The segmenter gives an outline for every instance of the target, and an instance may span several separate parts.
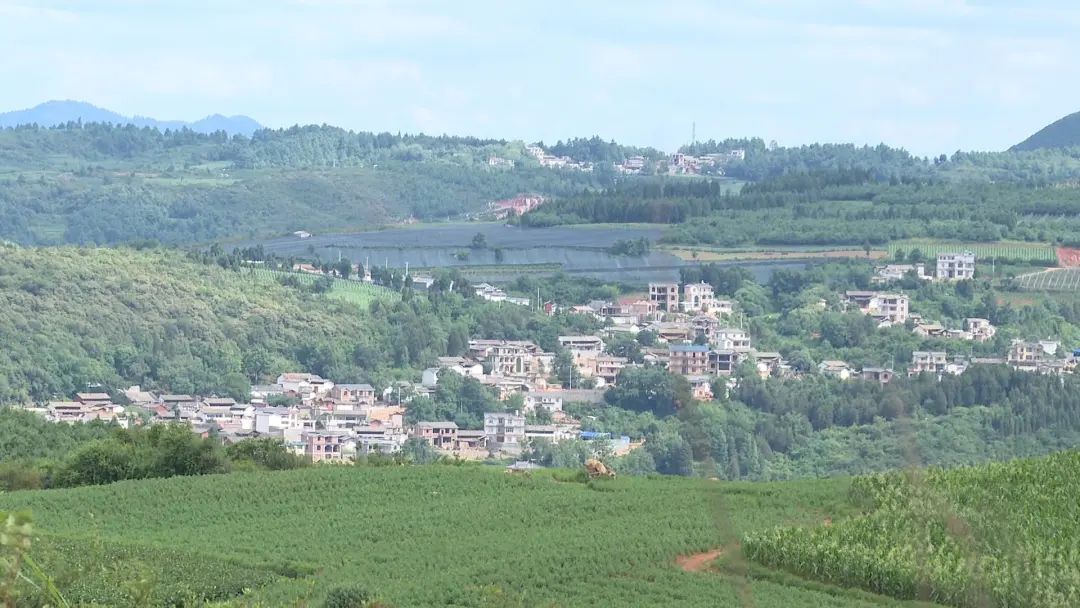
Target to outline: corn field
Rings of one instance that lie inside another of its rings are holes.
[[[865,515],[832,525],[808,529],[780,528],[747,537],[743,546],[749,558],[764,565],[822,581],[861,588],[903,599],[920,599],[963,608],[1080,607],[1080,475],[1080,452],[1065,452],[1047,458],[954,469],[882,474],[856,479],[850,497],[868,510]]]

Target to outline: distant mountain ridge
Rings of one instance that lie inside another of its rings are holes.
[[[1048,148],[1062,148],[1080,146],[1080,112],[1076,112],[1060,119],[1043,128],[1022,142],[1012,147],[1009,151],[1027,151]]]
[[[43,126],[53,126],[73,121],[130,124],[140,127],[152,127],[163,131],[167,129],[175,130],[187,128],[200,133],[211,133],[217,131],[225,131],[231,135],[238,134],[248,136],[263,127],[255,120],[244,115],[228,116],[214,114],[194,122],[161,120],[140,116],[128,117],[86,102],[66,100],[62,101],[54,100],[45,102],[29,109],[0,113],[0,128],[31,124],[37,124]]]

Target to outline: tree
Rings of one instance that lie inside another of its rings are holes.
[[[477,232],[473,237],[470,246],[473,249],[486,249],[488,245],[486,237],[483,233]]]
[[[657,343],[657,334],[651,330],[642,330],[636,335],[636,339],[643,347],[654,347]]]
[[[344,279],[348,279],[351,275],[352,269],[352,264],[350,260],[346,258],[342,258],[335,266],[335,270],[338,275],[339,276]]]
[[[680,406],[687,405],[692,401],[689,383],[681,376],[669,373],[661,367],[647,366],[639,368],[626,368],[620,373],[618,384],[605,392],[605,400],[610,404],[621,408],[639,412],[651,412],[658,416],[666,416],[675,414]]]
[[[505,256],[504,252],[502,248],[495,248],[493,254],[494,252],[494,258],[495,262],[500,264],[504,262]]]
[[[401,451],[402,457],[407,461],[413,464],[428,464],[436,462],[441,457],[437,450],[427,441],[418,437],[411,437],[402,444]]]

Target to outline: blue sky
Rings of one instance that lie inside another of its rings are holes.
[[[1073,2],[928,0],[816,0],[512,1],[460,0],[449,2],[346,0],[144,2],[132,0],[0,0],[0,110],[26,108],[48,99],[82,99],[125,114],[192,120],[214,112],[248,114],[270,127],[323,122],[360,130],[446,133],[547,141],[591,134],[670,150],[689,140],[692,121],[700,139],[755,135],[790,145],[822,141],[895,144],[920,155],[1006,148],[1045,124],[1080,108],[1080,7]]]

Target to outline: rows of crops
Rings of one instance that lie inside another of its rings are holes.
[[[890,256],[894,255],[899,251],[909,254],[917,248],[925,258],[934,258],[940,253],[951,253],[967,251],[973,252],[978,259],[1002,259],[1018,261],[1045,262],[1049,263],[1057,261],[1057,254],[1055,248],[1048,244],[1032,243],[952,243],[946,242],[917,240],[919,241],[897,241],[890,243],[888,249]]]
[[[31,509],[38,527],[55,535],[98,538],[108,544],[171,547],[251,564],[292,563],[307,576],[296,578],[254,570],[237,576],[253,588],[247,600],[264,606],[319,605],[326,591],[345,584],[361,585],[379,594],[390,606],[622,606],[709,607],[718,606],[867,608],[881,604],[763,580],[748,580],[708,572],[686,573],[676,565],[676,556],[734,545],[740,533],[782,524],[801,525],[848,510],[843,480],[784,483],[732,484],[674,478],[629,478],[588,484],[562,481],[541,473],[526,479],[485,467],[337,467],[277,472],[122,482],[108,486],[0,494],[0,508]],[[70,553],[63,559],[49,560],[48,568],[64,572],[70,560],[96,561],[95,554]],[[205,575],[198,567],[190,575],[169,572],[190,588]],[[91,598],[96,578],[73,581]]]
[[[1030,290],[1053,291],[1075,291],[1080,290],[1080,268],[1062,268],[1030,273],[1017,276],[1014,280],[1017,285],[1023,289]]]
[[[958,469],[876,475],[854,481],[852,497],[871,511],[866,516],[812,529],[784,528],[748,536],[743,546],[749,557],[763,564],[827,582],[860,587],[900,598],[922,598],[962,608],[1023,607],[1064,607],[1080,605],[1080,475],[1080,452],[1063,452],[1047,458]]]
[[[327,296],[336,299],[365,306],[376,300],[383,301],[392,301],[400,299],[400,295],[391,289],[356,280],[344,279],[333,279],[332,287]],[[323,277],[313,274],[272,270],[263,268],[247,268],[246,271],[257,278],[276,281],[283,277],[290,277],[305,283],[313,283]]]

